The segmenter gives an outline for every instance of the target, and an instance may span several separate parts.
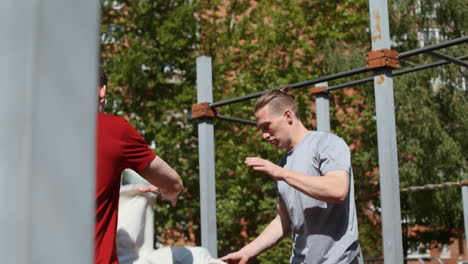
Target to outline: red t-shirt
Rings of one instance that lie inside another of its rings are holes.
[[[96,189],[96,210],[95,215],[96,219],[95,232],[95,264],[114,264],[118,263],[116,248],[116,235],[119,195],[121,174],[124,169],[129,168],[139,172],[148,166],[156,156],[149,148],[137,130],[130,125],[124,118],[100,113],[98,113],[97,124],[97,166]]]

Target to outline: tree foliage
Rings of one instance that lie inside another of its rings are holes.
[[[396,105],[400,184],[402,187],[424,185],[433,183],[456,182],[468,179],[466,174],[468,153],[466,148],[468,127],[466,113],[468,109],[466,86],[462,79],[467,77],[465,68],[455,65],[448,65],[402,76],[395,78],[395,99]],[[434,240],[441,244],[450,244],[454,237],[459,237],[463,229],[461,195],[460,188],[451,188],[404,193],[401,197],[404,245],[405,249],[428,248]],[[405,50],[417,48],[422,44],[427,45],[463,36],[468,26],[463,14],[468,10],[466,1],[413,1],[393,0],[392,4],[393,8],[392,25],[392,35],[398,50]],[[401,61],[405,67],[430,63],[439,59],[432,57],[429,53]],[[440,51],[455,57],[463,55],[466,44],[445,49]],[[425,227],[415,232],[414,227]]]

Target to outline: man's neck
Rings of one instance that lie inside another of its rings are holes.
[[[287,149],[290,150],[295,147],[300,143],[302,142],[302,141],[309,131],[305,127],[301,122],[297,123],[295,128],[292,131],[291,143],[290,148]]]

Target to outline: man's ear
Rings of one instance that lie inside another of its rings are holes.
[[[291,111],[289,110],[285,110],[283,115],[286,119],[289,124],[292,124],[293,119],[293,115]]]
[[[99,102],[103,102],[105,99],[107,85],[101,85],[103,86],[99,86]]]

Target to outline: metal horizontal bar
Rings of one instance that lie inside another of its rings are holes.
[[[234,117],[230,117],[221,115],[217,115],[217,118],[222,120],[234,122],[250,125],[255,126],[258,124],[254,121],[248,120],[236,118]]]
[[[327,91],[335,90],[348,87],[357,85],[365,83],[372,82],[374,78],[372,77],[368,77],[370,78],[360,79],[362,80],[353,81],[346,83],[336,85],[328,87]]]
[[[448,41],[441,43],[420,48],[400,53],[399,54],[398,56],[400,59],[403,58],[416,55],[427,52],[447,47],[463,43],[468,41],[468,36],[464,36],[459,38]]]
[[[314,84],[341,78],[358,74],[370,71],[364,67],[359,68],[343,72],[322,77],[315,78],[310,80],[296,83],[287,85],[293,89],[305,87]],[[217,102],[210,104],[210,108],[217,107],[230,104],[247,100],[259,97],[264,94],[268,92],[273,89],[255,93],[230,99]]]
[[[430,256],[428,257],[413,257],[403,258],[406,260],[420,260],[418,259],[425,260],[435,260],[439,262],[440,263],[442,263],[440,259],[440,258]],[[364,262],[380,262],[384,260],[384,258],[368,258],[364,259]]]
[[[408,69],[396,71],[392,73],[393,76],[397,76],[405,74],[430,68],[445,65],[451,63],[448,61],[443,60],[445,61],[440,61],[433,63],[416,67]],[[361,84],[371,82],[373,81],[373,77],[368,77],[370,78],[360,79],[362,80],[353,81],[328,87],[328,91],[344,88]],[[468,55],[464,55],[466,56],[461,56],[453,59],[456,59],[461,61],[468,58]]]
[[[273,89],[271,89],[269,90],[268,90],[251,94],[234,98],[221,101],[212,103],[210,105],[211,108],[235,103],[259,97],[265,93],[266,93]]]
[[[458,65],[463,66],[468,68],[468,63],[465,62],[456,58],[445,54],[437,51],[432,51],[429,53],[434,56],[451,62]]]
[[[447,61],[440,61],[438,62],[437,62],[425,65],[412,68],[398,71],[393,72],[393,76],[403,75],[404,74],[422,70],[434,67],[445,65],[451,63]],[[467,59],[468,57],[468,55],[463,56],[457,57],[458,59],[463,60]]]
[[[370,69],[366,69],[366,67],[359,68],[343,72],[313,79],[288,85],[290,87],[294,89],[309,86],[318,83],[337,79],[354,75],[366,72],[371,71]],[[398,58],[403,58],[435,50],[463,43],[468,41],[468,35],[463,37],[459,38],[445,42],[421,48],[399,53]],[[210,104],[210,108],[223,106],[259,97],[264,94],[268,92],[273,89],[263,91],[247,95],[234,98],[212,103]]]
[[[337,79],[354,75],[370,71],[365,67],[355,69],[339,73],[317,78],[302,82],[300,82],[288,85],[290,87],[294,89],[309,86],[317,83],[324,82]]]
[[[446,65],[452,62],[444,60],[429,64],[407,69],[396,71],[392,73],[393,76],[397,76],[426,69]],[[328,87],[327,91],[335,90],[349,87],[361,84],[368,83],[373,81],[373,77],[363,79],[349,82]],[[231,117],[221,115],[217,115],[217,118],[222,120],[236,122],[256,126],[256,121],[247,120]],[[453,59],[461,60],[460,61],[468,59],[468,55],[464,55],[466,56],[461,56]]]

